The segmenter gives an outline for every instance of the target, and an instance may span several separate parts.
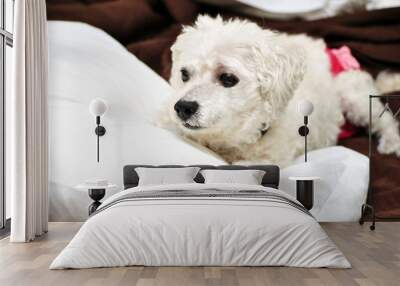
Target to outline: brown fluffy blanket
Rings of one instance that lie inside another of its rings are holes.
[[[85,22],[103,29],[122,43],[135,55],[163,77],[168,80],[170,73],[171,61],[170,48],[180,31],[182,25],[191,24],[199,13],[207,13],[213,15],[220,14],[226,17],[236,17],[249,18],[238,14],[204,5],[200,5],[190,0],[88,0],[84,1],[72,0],[47,0],[48,20],[68,20]],[[299,20],[285,21],[276,21],[258,18],[250,18],[264,27],[290,33],[306,33],[312,36],[324,38],[330,47],[337,47],[345,44],[351,48],[354,55],[366,70],[375,75],[380,71],[385,69],[400,70],[400,7],[369,12],[361,12],[354,14],[307,22]],[[400,160],[394,156],[375,154],[372,161],[372,182],[373,194],[370,198],[376,207],[377,215],[383,217],[400,217]],[[338,143],[365,154],[368,152],[368,138],[362,129],[357,136]]]

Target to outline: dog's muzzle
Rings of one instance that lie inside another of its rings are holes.
[[[182,121],[186,121],[192,117],[197,111],[199,108],[199,104],[195,101],[189,101],[179,100],[174,106],[174,110],[176,111],[177,115]]]

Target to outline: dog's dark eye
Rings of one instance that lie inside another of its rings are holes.
[[[229,88],[235,86],[239,81],[239,79],[233,74],[228,73],[224,73],[219,76],[219,80],[224,87]]]
[[[181,78],[183,82],[187,82],[190,78],[190,75],[187,69],[183,68],[179,71],[181,71]]]

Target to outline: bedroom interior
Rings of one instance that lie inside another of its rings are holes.
[[[398,124],[400,108],[400,0],[267,0],[0,0],[0,93],[2,97],[0,116],[0,285],[294,285],[398,285],[399,261],[400,180],[399,173],[400,141]]]

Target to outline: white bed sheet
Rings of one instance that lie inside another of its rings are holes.
[[[110,207],[90,218],[82,227],[70,243],[53,262],[50,269],[105,267],[135,265],[158,266],[190,266],[199,265],[238,266],[281,266],[349,268],[350,264],[329,238],[314,218],[291,206],[275,202],[252,199],[236,199],[190,198],[180,200],[176,199],[154,199],[138,201],[125,201]],[[213,187],[226,190],[265,190],[285,195],[282,191],[260,186],[248,185],[214,184],[183,184],[179,185],[151,186],[133,188],[115,195],[104,203],[128,193],[149,189],[154,190],[200,190]]]

